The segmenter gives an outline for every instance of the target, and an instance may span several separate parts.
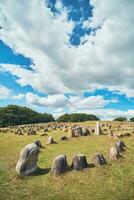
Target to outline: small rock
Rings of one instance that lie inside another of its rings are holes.
[[[93,164],[95,164],[97,166],[101,166],[107,164],[107,162],[104,156],[100,153],[95,153],[93,157],[92,158]]]
[[[83,127],[82,130],[82,135],[85,136],[90,135],[90,131],[85,127]]]
[[[111,146],[109,155],[111,160],[117,160],[120,156],[120,155],[117,149],[115,148],[117,147],[112,147]]]
[[[63,136],[59,139],[62,140],[67,140],[69,139],[65,136]]]
[[[119,141],[116,142],[115,145],[116,148],[119,153],[122,153],[125,149],[124,150],[125,146],[124,142],[119,140]]]
[[[55,144],[56,143],[53,138],[54,137],[50,136],[47,138],[47,140],[46,144],[48,145],[49,144]]]

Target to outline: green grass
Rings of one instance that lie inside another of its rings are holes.
[[[30,200],[77,200],[133,200],[134,198],[134,136],[122,139],[128,147],[127,151],[124,154],[124,158],[117,161],[109,161],[108,154],[109,148],[115,143],[115,139],[111,138],[107,136],[91,136],[75,138],[71,138],[67,141],[60,141],[60,136],[64,134],[64,135],[68,135],[68,133],[64,133],[61,131],[53,131],[50,133],[59,144],[55,144],[47,146],[46,149],[42,149],[39,158],[39,165],[42,169],[37,171],[36,173],[30,176],[24,177],[20,177],[16,175],[15,168],[16,162],[17,162],[20,150],[27,144],[33,142],[37,139],[39,139],[45,147],[47,137],[45,136],[42,137],[38,135],[34,136],[19,136],[12,134],[0,134],[0,200],[21,200],[21,199],[25,200],[29,199]],[[82,153],[86,155],[89,165],[91,162],[91,157],[96,151],[100,151],[106,158],[109,164],[107,166],[90,168],[89,169],[77,172],[75,171],[69,171],[63,175],[58,177],[55,177],[50,174],[50,170],[53,158],[60,154],[66,154],[67,158],[68,164],[71,165],[72,158],[75,153]]]

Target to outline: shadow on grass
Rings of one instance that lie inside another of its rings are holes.
[[[29,176],[39,176],[48,174],[50,172],[50,168],[38,168],[36,171],[28,175]]]
[[[90,164],[88,164],[89,169],[90,168],[94,168],[96,166],[92,163]]]
[[[94,168],[96,166],[92,163],[88,164],[87,163],[87,167],[78,169],[79,170],[75,170],[75,171],[86,170],[91,169],[89,168]],[[74,168],[72,164],[71,166],[69,166],[67,171],[69,172],[74,170]]]
[[[25,179],[26,177],[35,176],[39,176],[48,174],[50,172],[50,168],[38,168],[36,171],[30,174],[26,175],[17,175],[16,174],[15,179]]]

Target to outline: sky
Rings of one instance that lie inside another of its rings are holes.
[[[29,107],[39,112],[46,113],[50,113],[57,117],[62,114],[75,112],[95,114],[102,119],[112,119],[116,117],[123,116],[129,118],[134,116],[134,83],[133,79],[134,75],[134,28],[133,24],[134,20],[134,1],[132,0],[52,0],[9,0],[0,0],[0,107],[10,104],[15,104]]]

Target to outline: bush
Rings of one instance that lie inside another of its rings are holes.
[[[74,113],[70,114],[64,114],[60,116],[57,120],[59,122],[80,122],[94,120],[101,120],[99,118],[94,115],[90,114],[80,113]]]
[[[116,118],[112,121],[119,121],[120,122],[127,121],[127,118],[125,117],[120,117]]]
[[[134,122],[134,117],[130,118],[130,121],[133,122]]]

